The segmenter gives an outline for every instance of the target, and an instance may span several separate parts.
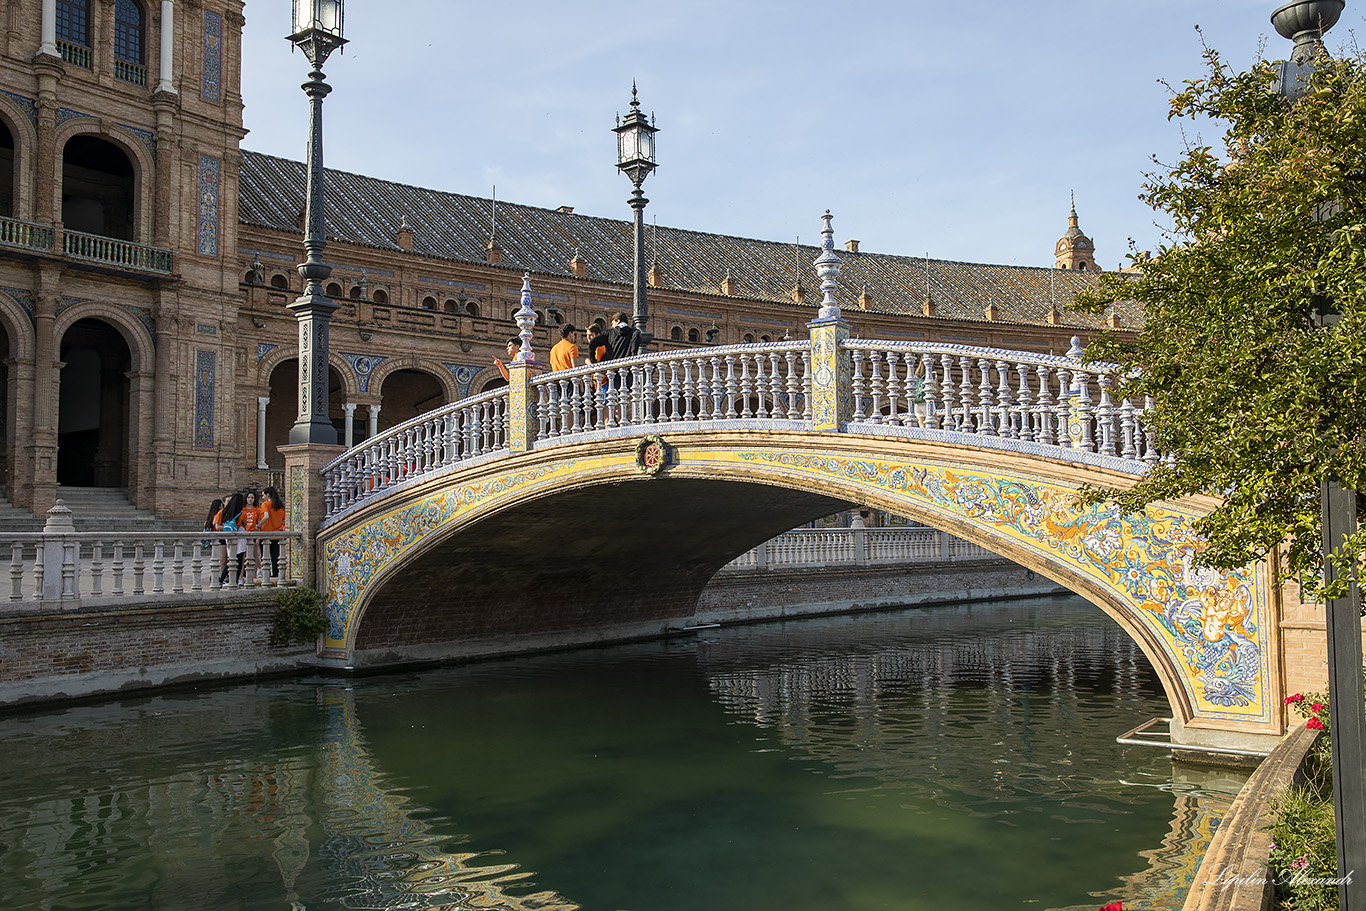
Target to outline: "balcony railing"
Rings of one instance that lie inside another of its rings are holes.
[[[49,226],[29,223],[6,217],[0,217],[0,244],[47,252],[53,249],[55,233],[53,228]]]
[[[138,64],[116,59],[114,63],[114,74],[116,78],[122,81],[141,86],[146,86],[146,68]]]
[[[63,243],[65,253],[72,257],[98,263],[163,274],[172,274],[174,265],[172,251],[111,238],[66,230]]]
[[[63,60],[76,66],[86,69],[92,69],[92,52],[91,48],[58,39],[56,43],[60,54]]]

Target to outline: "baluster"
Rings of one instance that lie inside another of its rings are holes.
[[[810,348],[804,348],[801,352],[802,374],[802,420],[809,426],[812,420],[810,385],[811,370],[810,359]]]
[[[567,385],[567,392],[564,405],[568,410],[567,415],[564,419],[567,431],[570,435],[577,435],[585,429],[586,423],[584,411],[586,382],[584,377],[579,376],[565,381]]]
[[[733,420],[738,417],[736,406],[737,385],[734,370],[734,362],[735,356],[732,352],[725,356],[726,371],[725,384],[726,406],[726,418]]]
[[[940,429],[942,419],[940,403],[936,402],[938,387],[935,375],[936,362],[933,356],[927,352],[922,355],[907,354],[906,359],[907,373],[905,382],[908,413],[915,421],[917,425],[935,429]],[[918,359],[921,373],[917,374],[914,364]],[[924,401],[917,402],[917,397]]]
[[[853,401],[853,412],[851,416],[851,422],[861,422],[865,419],[864,404],[864,395],[866,391],[866,385],[862,370],[864,355],[863,349],[854,347],[851,351],[852,370],[851,383],[851,390]]]
[[[574,380],[567,378],[562,378],[556,381],[554,402],[558,406],[557,421],[558,432],[562,436],[568,436],[572,434],[574,425],[574,407],[573,403],[574,389]]]
[[[45,567],[47,550],[48,546],[55,546],[55,540],[43,538],[36,544],[35,551],[34,579],[35,585],[35,600],[44,600]]]
[[[697,394],[697,389],[693,374],[694,361],[692,357],[686,357],[682,360],[683,370],[683,376],[681,389],[682,403],[682,410],[681,419],[685,421],[694,421],[694,398]]]
[[[1033,402],[1032,394],[1029,384],[1029,365],[1021,363],[1015,366],[1019,380],[1017,403],[1018,423],[1020,438],[1025,441],[1030,442],[1034,441],[1034,434],[1032,408]]]
[[[496,401],[496,408],[499,415],[499,419],[496,424],[496,429],[501,435],[496,442],[496,449],[506,449],[510,447],[511,431],[510,395],[499,397]]]
[[[995,420],[994,391],[990,381],[991,363],[984,359],[978,359],[977,364],[980,374],[980,381],[977,388],[979,421],[976,432],[981,435],[990,436],[996,436]]]
[[[464,412],[464,458],[470,458],[478,454],[478,442],[482,436],[482,431],[480,425],[480,413],[483,405],[467,406]]]
[[[96,540],[91,543],[91,557],[90,561],[91,581],[91,588],[90,593],[92,597],[102,597],[103,555],[103,542]]]
[[[971,381],[972,365],[971,359],[965,355],[959,355],[959,366],[961,373],[961,381],[959,389],[959,404],[962,422],[958,422],[960,431],[967,434],[975,433],[975,423],[973,415],[974,388]]]
[[[178,593],[184,592],[184,565],[185,559],[183,539],[174,539],[172,547],[172,574],[173,592]]]
[[[881,352],[874,350],[869,352],[870,368],[869,386],[870,398],[870,411],[867,417],[869,423],[882,424],[882,402],[885,392],[881,370]]]
[[[1035,410],[1037,421],[1037,441],[1045,445],[1051,446],[1056,444],[1054,433],[1054,414],[1053,410],[1054,402],[1051,392],[1051,369],[1045,365],[1038,365],[1037,370],[1039,393]]]
[[[786,385],[787,407],[786,419],[793,421],[798,420],[800,416],[798,408],[798,397],[800,393],[800,387],[797,374],[797,352],[789,349],[785,354],[787,369]]]
[[[1111,377],[1107,374],[1102,373],[1097,376],[1097,384],[1100,390],[1101,397],[1096,410],[1096,424],[1098,433],[1097,446],[1097,451],[1105,455],[1115,456],[1115,411],[1109,390],[1111,383]]]
[[[23,599],[22,588],[22,581],[24,572],[23,553],[23,544],[18,541],[13,541],[10,548],[10,581],[11,589],[9,597],[9,601],[18,601]]]
[[[204,549],[202,541],[197,539],[193,543],[191,549],[191,592],[203,592],[203,583],[202,576],[204,568]],[[211,545],[209,549],[211,556],[212,550]]]
[[[1121,401],[1120,416],[1122,443],[1120,457],[1127,460],[1135,460],[1137,456],[1135,436],[1135,415],[1130,399],[1126,397]]]
[[[945,352],[940,359],[942,374],[940,394],[943,407],[943,429],[947,431],[957,430],[957,409],[958,405],[955,395],[956,387],[952,379],[953,361],[952,356]]]
[[[1074,391],[1070,385],[1072,381],[1071,371],[1063,368],[1058,368],[1057,373],[1059,385],[1059,393],[1055,411],[1057,415],[1056,429],[1057,433],[1057,444],[1060,448],[1067,449],[1074,448],[1074,442],[1072,438],[1073,422],[1073,405]]]
[[[1010,384],[1010,367],[1004,360],[997,360],[996,367],[998,380],[997,395],[997,412],[999,416],[997,431],[1000,436],[1007,439],[1016,439],[1018,434],[1014,425],[1013,393]]]
[[[750,356],[748,352],[741,352],[739,355],[741,367],[740,386],[740,396],[743,406],[740,417],[747,419],[754,416],[751,408],[752,380],[749,370]]]
[[[765,404],[769,389],[769,379],[765,369],[765,359],[762,352],[757,352],[752,355],[755,361],[755,369],[753,386],[754,410],[756,418],[764,418],[771,414],[771,403]]]
[[[533,389],[536,394],[535,414],[537,431],[534,439],[549,438],[556,438],[559,434],[557,423],[558,411],[558,404],[554,395],[554,378],[549,378],[534,385]]]
[[[1153,398],[1146,396],[1143,411],[1143,416],[1140,421],[1144,438],[1144,451],[1143,460],[1150,465],[1156,465],[1161,458],[1155,446],[1152,432],[1146,422],[1146,416],[1153,413],[1154,407]]]
[[[132,594],[137,595],[144,594],[145,555],[143,541],[134,541],[133,568],[133,587]],[[229,564],[231,565],[233,557],[230,551],[229,556]],[[229,538],[229,547],[234,542]]]
[[[679,374],[680,359],[676,357],[658,365],[661,387],[665,386],[664,377],[666,369],[668,374],[667,388],[665,392],[668,407],[666,419],[661,412],[661,419],[665,419],[671,423],[682,421],[684,408],[683,403],[683,381]]]
[[[784,410],[782,402],[783,392],[783,379],[781,373],[781,363],[779,354],[775,351],[769,354],[770,367],[769,374],[770,381],[769,396],[769,419],[778,420],[784,418]]]
[[[113,558],[112,563],[113,588],[112,595],[117,596],[124,596],[124,543],[116,540],[112,545]]]
[[[884,355],[887,369],[886,382],[886,393],[888,401],[888,412],[886,423],[896,426],[905,426],[907,409],[900,409],[900,401],[903,390],[897,370],[897,360],[911,356],[888,350]]]
[[[1094,410],[1091,399],[1090,385],[1091,375],[1077,370],[1074,374],[1074,381],[1078,390],[1078,421],[1080,425],[1081,437],[1079,448],[1088,452],[1094,452],[1094,437],[1092,431],[1092,421]]]
[[[160,594],[164,592],[164,548],[162,540],[153,541],[151,566],[152,576],[152,594]]]

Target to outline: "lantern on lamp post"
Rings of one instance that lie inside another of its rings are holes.
[[[636,89],[633,81],[631,109],[614,129],[618,137],[618,168],[629,177],[634,187],[632,195],[628,202],[634,213],[633,326],[642,333],[641,344],[646,344],[651,338],[646,329],[648,318],[645,265],[643,211],[649,200],[643,194],[642,185],[647,176],[657,167],[654,136],[658,129],[640,112]]]
[[[299,327],[299,415],[289,434],[290,443],[337,444],[337,433],[329,418],[328,385],[328,340],[330,315],[339,306],[326,297],[322,284],[332,271],[321,259],[325,245],[323,176],[322,102],[331,89],[324,81],[322,66],[331,52],[343,46],[343,0],[293,0],[293,32],[287,39],[304,53],[312,67],[308,80],[302,87],[311,102],[306,176],[305,261],[297,267],[306,284],[302,295],[288,306],[295,312]]]

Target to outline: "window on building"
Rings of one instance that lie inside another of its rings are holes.
[[[464,309],[469,315],[476,318],[480,316],[480,310],[478,304],[472,301],[466,303]]]
[[[423,308],[431,310],[435,310],[437,307],[437,303],[435,298],[431,296],[427,296],[423,298],[422,303]]]
[[[373,302],[376,304],[387,305],[388,301],[387,293],[383,288],[377,289],[373,292]]]
[[[282,274],[277,274],[272,276],[270,283],[273,288],[282,289],[288,290],[289,286],[288,278]]]
[[[695,327],[688,330],[688,341],[692,343],[697,343],[699,340],[699,332]]]
[[[754,337],[752,333],[745,333],[743,336],[743,342],[749,344],[754,343]]]
[[[142,10],[134,0],[116,0],[114,42],[115,75],[122,80],[140,85],[146,85],[146,72],[144,64],[144,18]]]
[[[90,48],[90,7],[89,0],[56,0],[56,36],[58,40],[86,48]]]
[[[671,341],[682,341],[682,328],[678,326],[671,327],[670,335]]]
[[[328,284],[325,289],[325,293],[328,298],[335,300],[342,297],[342,290],[339,283],[334,282]]]
[[[349,292],[349,298],[353,300],[362,300],[362,287],[358,284],[353,286],[352,286]]]
[[[771,337],[767,335],[762,335],[759,340],[763,343],[771,343]]]

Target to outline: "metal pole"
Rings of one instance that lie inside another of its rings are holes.
[[[644,195],[639,181],[635,186],[632,196],[628,201],[633,210],[634,220],[634,267],[633,312],[632,321],[635,328],[644,334],[648,320],[648,305],[646,297],[646,274],[644,244],[644,230],[643,211],[649,200]]]
[[[321,283],[331,275],[331,268],[322,262],[321,255],[325,247],[323,181],[322,103],[329,91],[318,59],[308,81],[302,87],[310,99],[310,131],[307,167],[305,261],[297,269],[306,282],[305,292],[288,307],[296,313],[299,325],[299,408],[297,421],[290,431],[290,443],[316,443],[332,445],[337,444],[337,433],[329,418],[328,384],[329,328],[331,314],[339,306],[326,298]]]
[[[1366,780],[1363,776],[1363,758],[1366,754],[1366,702],[1363,692],[1360,592],[1355,573],[1350,573],[1345,597],[1326,600],[1327,656],[1329,671],[1329,710],[1338,871],[1339,908],[1343,911],[1361,911],[1366,908]],[[1339,569],[1326,559],[1357,528],[1356,493],[1342,486],[1335,476],[1322,482],[1321,495],[1323,550],[1325,557],[1325,580],[1330,584],[1340,578]]]

